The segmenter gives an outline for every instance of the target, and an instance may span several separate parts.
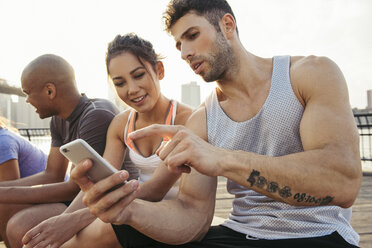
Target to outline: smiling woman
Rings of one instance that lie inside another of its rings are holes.
[[[107,72],[114,85],[116,91],[121,100],[125,102],[131,109],[117,116],[114,121],[119,121],[120,125],[114,125],[120,139],[115,142],[121,141],[122,145],[128,150],[130,159],[137,165],[140,170],[140,174],[139,179],[140,183],[148,181],[151,177],[160,161],[159,157],[155,153],[164,140],[158,137],[152,137],[143,139],[134,143],[127,135],[133,131],[154,124],[158,124],[175,125],[179,124],[183,125],[191,112],[190,108],[169,99],[160,92],[160,82],[164,77],[164,67],[160,56],[156,54],[151,43],[141,38],[135,34],[131,33],[123,36],[119,35],[109,44],[106,57]],[[146,196],[149,198],[158,200],[163,198],[166,192],[165,198],[173,198],[177,194],[178,188],[176,183],[168,193],[162,189],[157,197],[154,195],[156,191],[152,192],[152,196]],[[124,137],[120,137],[122,133],[124,133]],[[123,126],[122,123],[128,123]]]

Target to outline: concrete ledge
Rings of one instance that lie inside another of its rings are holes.
[[[214,226],[221,225],[219,224],[225,223],[223,222],[227,219],[221,217],[215,216],[214,217],[212,221],[212,224],[210,225]]]

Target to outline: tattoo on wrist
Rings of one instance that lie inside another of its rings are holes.
[[[317,198],[308,194],[304,193],[296,193],[293,198],[299,202],[304,202],[313,203],[316,205],[322,205],[320,206],[328,205],[331,201],[332,203],[333,197],[327,196],[323,198]]]
[[[287,198],[291,197],[298,202],[304,202],[322,206],[330,204],[333,201],[334,197],[328,196],[327,196],[323,198],[318,198],[310,195],[306,193],[297,193],[293,195],[289,186],[284,186],[282,189],[277,182],[272,182],[268,181],[265,177],[261,176],[260,177],[260,172],[253,169],[248,179],[247,178],[247,182],[249,182],[251,187],[255,186],[261,189],[265,188],[267,192],[274,193],[278,192],[279,195],[283,198]]]

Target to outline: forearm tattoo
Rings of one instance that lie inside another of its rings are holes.
[[[253,169],[248,179],[247,178],[247,182],[249,182],[251,187],[255,186],[262,189],[266,189],[267,192],[273,193],[277,193],[283,198],[292,198],[298,202],[304,202],[322,206],[330,204],[333,201],[334,197],[328,196],[327,196],[323,198],[318,198],[310,195],[306,193],[298,193],[294,194],[291,192],[291,188],[289,186],[285,186],[281,188],[277,182],[272,182],[268,181],[265,177],[261,176],[260,177],[260,172]]]

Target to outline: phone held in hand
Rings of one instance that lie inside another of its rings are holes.
[[[60,147],[60,152],[71,162],[76,165],[82,161],[86,159],[90,159],[93,164],[91,169],[87,173],[88,177],[94,182],[97,182],[117,172],[118,170],[112,166],[93,149],[88,143],[81,139],[77,139]]]

